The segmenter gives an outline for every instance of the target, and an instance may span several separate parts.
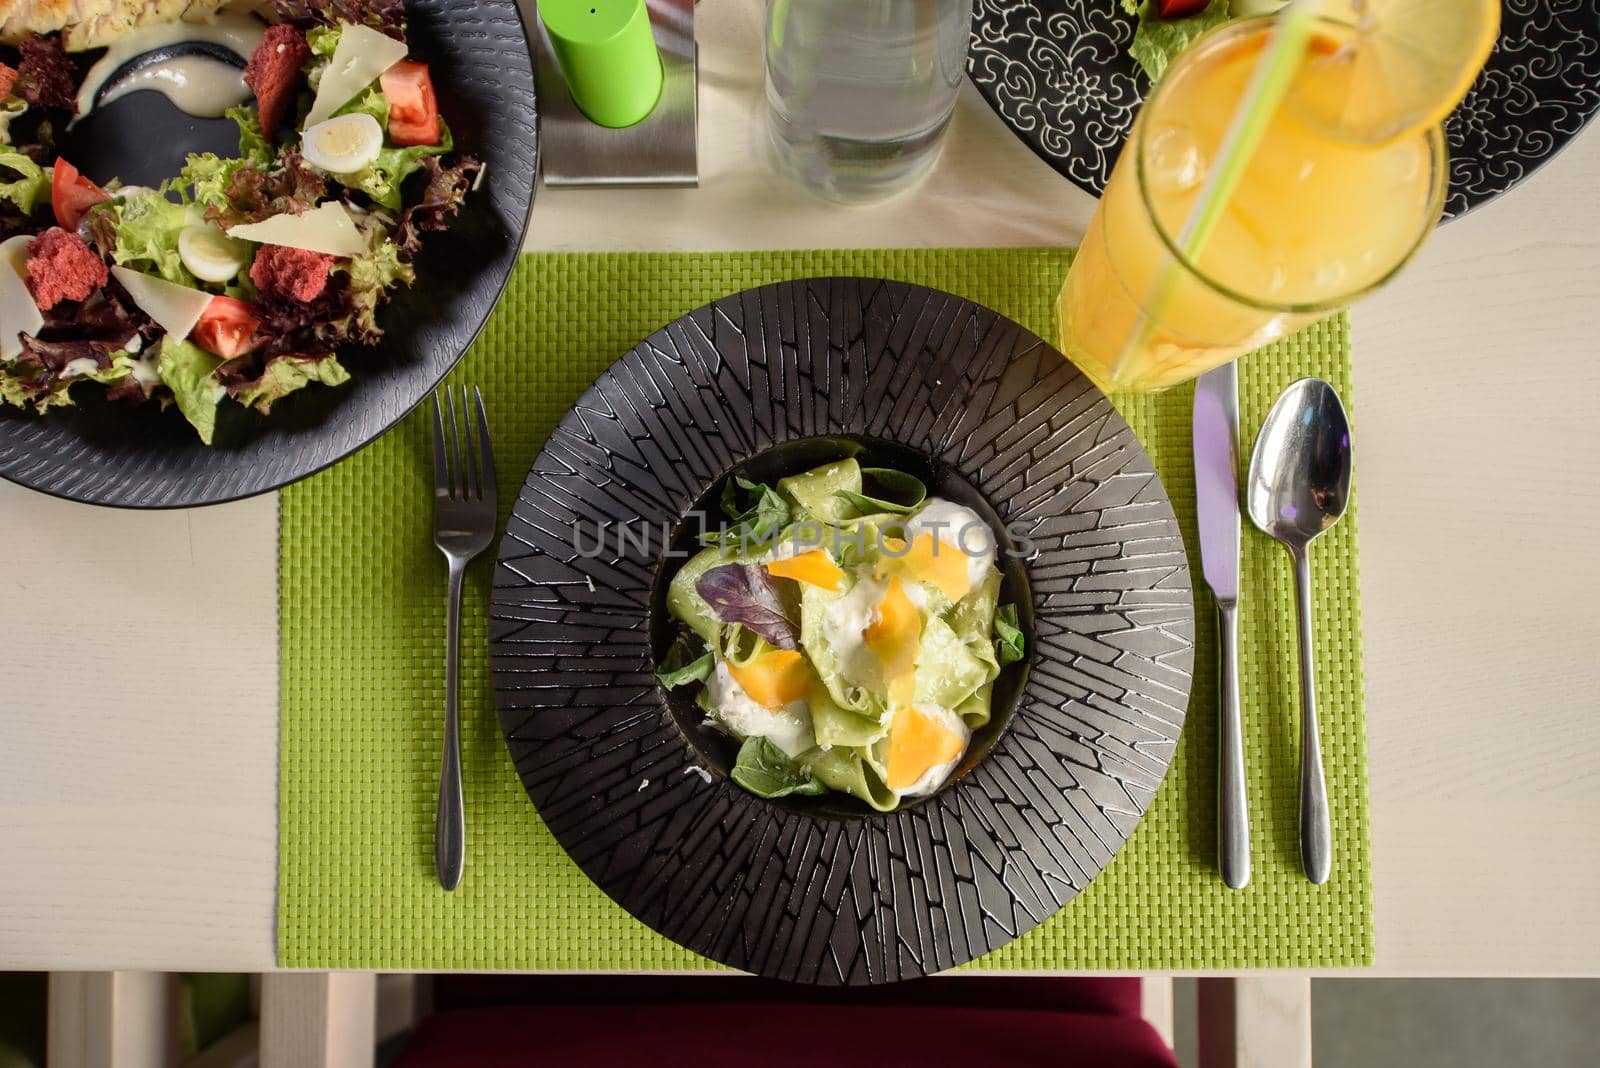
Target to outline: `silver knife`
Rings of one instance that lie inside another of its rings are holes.
[[[1216,601],[1219,619],[1219,772],[1218,813],[1219,866],[1226,885],[1238,890],[1250,880],[1251,864],[1237,671],[1237,607],[1239,590],[1241,526],[1238,480],[1238,397],[1236,364],[1230,362],[1201,375],[1196,385],[1192,425],[1198,523],[1203,576]]]

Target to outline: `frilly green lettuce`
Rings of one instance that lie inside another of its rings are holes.
[[[163,340],[157,366],[158,373],[163,383],[172,391],[177,407],[195,429],[204,443],[210,446],[214,436],[218,405],[225,392],[224,388],[212,375],[224,361],[187,341],[175,341],[169,337]]]

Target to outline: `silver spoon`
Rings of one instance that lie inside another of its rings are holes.
[[[1348,417],[1334,388],[1319,379],[1309,378],[1291,384],[1275,402],[1256,440],[1246,488],[1248,510],[1254,525],[1286,546],[1294,561],[1298,614],[1301,703],[1302,707],[1299,822],[1302,859],[1307,876],[1315,884],[1325,883],[1331,871],[1331,832],[1328,800],[1317,726],[1313,655],[1309,543],[1339,520],[1348,502],[1352,465]]]

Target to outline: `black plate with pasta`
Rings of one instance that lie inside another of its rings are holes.
[[[838,277],[785,283],[732,295],[669,325],[614,363],[555,430],[522,487],[502,541],[491,604],[491,655],[497,710],[517,771],[545,823],[580,867],[628,911],[662,934],[721,963],[771,977],[817,984],[878,984],[943,970],[990,951],[1033,928],[1082,890],[1130,836],[1164,776],[1184,720],[1192,663],[1192,595],[1178,524],[1146,454],[1108,400],[1046,343],[998,314],[949,294],[900,283]],[[872,516],[891,552],[864,558],[835,540],[781,550],[738,545],[683,572],[711,540],[792,527],[820,514],[835,531]],[[989,528],[993,556],[931,565],[933,504],[942,515]],[[739,707],[701,697],[714,670],[763,664],[738,679]],[[830,686],[825,659],[877,655],[884,675],[843,670]],[[869,590],[846,626],[828,618],[829,605],[857,590]],[[904,724],[916,728],[897,768],[889,749]],[[957,714],[914,723],[901,715],[930,705]],[[820,620],[843,645],[814,641]],[[738,568],[703,586],[714,568]],[[807,616],[800,598],[822,598]]]

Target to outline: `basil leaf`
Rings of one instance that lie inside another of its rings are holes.
[[[920,479],[901,471],[884,468],[862,468],[863,489],[872,489],[874,493],[839,491],[837,495],[850,506],[846,519],[875,514],[909,515],[920,507],[927,498],[926,486]]]
[[[696,652],[704,648],[703,644],[693,641],[686,635],[680,634],[669,649],[654,674],[667,690],[693,682],[703,682],[713,671],[713,655],[708,649],[695,656]]]
[[[697,582],[696,591],[722,622],[740,624],[780,649],[793,650],[798,648],[798,627],[790,618],[776,586],[764,567],[734,563],[711,568]]]
[[[730,776],[736,783],[756,796],[771,799],[792,795],[813,796],[827,792],[827,787],[808,771],[798,766],[768,739],[761,737],[749,737],[742,744]]]
[[[700,539],[703,545],[728,545],[736,543],[747,548],[752,544],[761,544],[773,541],[790,522],[792,512],[787,502],[770,486],[735,476],[724,484],[720,502],[724,513],[731,519],[730,525],[720,532],[705,532]],[[745,503],[746,495],[754,495],[749,504]]]
[[[997,659],[1002,666],[1022,660],[1026,655],[1026,647],[1025,636],[1019,626],[1017,605],[1008,604],[999,607],[996,612],[993,629],[996,646]]]

